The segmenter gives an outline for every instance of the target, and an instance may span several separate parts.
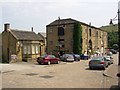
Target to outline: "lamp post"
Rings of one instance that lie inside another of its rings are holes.
[[[118,36],[119,36],[118,40],[119,44],[118,42],[119,49],[120,47],[120,10],[118,8]],[[119,58],[118,65],[120,65],[120,48],[119,50],[119,55],[118,60]]]
[[[115,18],[111,19],[110,18],[110,23],[108,24],[113,25],[113,21],[119,20],[118,21],[118,42],[120,42],[120,10],[118,9],[117,15],[116,14]],[[119,51],[118,60],[119,58],[118,62],[118,65],[120,65],[120,48]],[[120,43],[118,43],[119,48],[120,47]],[[118,19],[116,19],[117,16],[118,14]]]

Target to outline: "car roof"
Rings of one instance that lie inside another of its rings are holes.
[[[91,60],[100,60],[104,58],[103,56],[95,56],[97,57],[92,57]]]

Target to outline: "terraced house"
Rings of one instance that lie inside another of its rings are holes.
[[[34,32],[33,31],[33,27],[31,31],[27,31],[23,30],[12,29],[10,28],[10,24],[6,23],[8,24],[4,24],[4,31],[2,33],[2,58],[3,62],[10,62],[14,61],[12,60],[13,58],[15,62],[16,61],[31,61],[35,59],[40,56],[40,55],[44,53],[42,49],[44,48],[44,43],[45,43],[43,39],[44,38],[42,38],[37,34]]]
[[[100,52],[104,52],[105,48],[107,48],[108,43],[107,36],[107,32],[106,32],[99,28],[87,24],[70,18],[66,19],[59,19],[54,21],[46,26],[47,40],[47,53],[52,53],[57,55],[57,52],[63,53],[61,52],[69,53],[73,53],[73,46],[74,38],[73,40],[74,29],[74,25],[78,22],[79,22],[82,28],[82,53],[84,53],[84,51],[92,50],[93,51],[98,49],[98,48],[102,51]]]

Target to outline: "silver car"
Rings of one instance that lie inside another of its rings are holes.
[[[113,64],[113,58],[110,56],[104,56],[104,57],[107,61],[109,65],[112,64]]]
[[[61,61],[66,61],[73,62],[74,60],[74,59],[73,55],[69,54],[64,54],[60,57],[61,59]]]
[[[92,69],[101,68],[105,70],[106,67],[108,67],[108,63],[107,62],[103,56],[95,56],[97,57],[93,57],[89,62],[89,68]]]

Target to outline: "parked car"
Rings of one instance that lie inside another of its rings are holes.
[[[80,61],[80,55],[76,54],[72,54],[74,58],[74,61]]]
[[[81,54],[80,57],[80,59],[87,60],[91,57],[88,55]]]
[[[103,56],[95,56],[97,57],[92,57],[90,61],[89,62],[89,68],[91,69],[102,68],[104,71],[107,66],[108,68],[108,64]]]
[[[59,64],[60,60],[61,59],[57,58],[53,55],[49,55],[45,54],[46,55],[42,55],[42,56],[37,58],[37,62],[40,64],[48,64],[49,65],[54,63]]]
[[[74,60],[74,56],[71,54],[64,54],[60,57],[61,59],[61,61],[68,61],[73,62]]]
[[[114,54],[110,51],[106,53],[108,57],[109,56],[112,56]]]
[[[110,56],[104,56],[105,59],[108,63],[108,65],[113,64],[113,58]]]
[[[117,54],[117,50],[111,49],[110,50],[113,54]]]

